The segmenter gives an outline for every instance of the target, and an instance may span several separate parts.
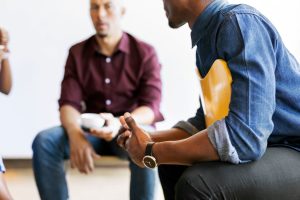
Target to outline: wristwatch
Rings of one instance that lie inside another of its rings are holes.
[[[157,167],[157,162],[155,158],[152,153],[152,148],[155,143],[153,142],[149,142],[146,147],[145,154],[145,156],[143,158],[143,163],[145,167],[153,169],[153,168]]]

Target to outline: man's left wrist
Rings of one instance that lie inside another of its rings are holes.
[[[155,144],[155,142],[150,142],[148,143],[147,144],[145,149],[145,153],[142,161],[145,167],[153,169],[157,167],[157,161],[155,157],[154,156],[153,151],[153,147]]]

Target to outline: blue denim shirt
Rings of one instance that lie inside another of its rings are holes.
[[[228,64],[233,79],[231,99],[228,116],[208,127],[208,135],[212,143],[217,150],[221,160],[233,163],[243,163],[259,159],[264,153],[268,144],[287,146],[300,149],[300,67],[297,61],[285,46],[279,34],[270,21],[255,9],[247,5],[233,5],[221,0],[214,0],[197,19],[192,28],[191,37],[193,46],[197,45],[196,60],[198,69],[202,77],[206,75],[215,59],[224,59]],[[174,127],[181,128],[191,133],[195,133],[206,128],[201,105],[194,117],[185,122],[179,122]]]

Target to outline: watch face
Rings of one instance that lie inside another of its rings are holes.
[[[146,167],[151,168],[155,168],[157,166],[156,159],[152,156],[146,156],[143,158],[143,162]]]

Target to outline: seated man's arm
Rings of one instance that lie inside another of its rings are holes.
[[[182,140],[174,141],[168,141],[155,143],[153,147],[153,154],[157,160],[158,164],[169,164],[190,165],[202,161],[212,161],[219,160],[218,153],[210,141],[207,134],[207,130],[204,130],[188,138]]]
[[[10,66],[9,61],[8,59],[1,59],[2,54],[0,49],[0,51],[0,84],[0,92],[1,92],[7,95],[8,94],[10,93],[12,86],[12,78]]]
[[[221,26],[218,33],[217,47],[216,49],[220,58],[226,60],[233,79],[232,86],[232,90],[228,116],[216,122],[208,128],[208,136],[214,146],[217,150],[221,160],[237,164],[242,163],[249,162],[260,159],[264,153],[267,147],[267,140],[273,130],[274,126],[272,118],[276,107],[276,79],[275,75],[276,67],[276,45],[280,39],[272,27],[265,23],[263,18],[250,15],[237,15],[234,17],[228,17]]]
[[[80,119],[80,114],[78,110],[69,105],[63,105],[60,109],[60,118],[62,125],[65,129],[69,137],[70,138],[79,134],[82,134],[83,136],[83,131],[81,128],[79,123],[78,123]]]
[[[4,176],[2,172],[0,172],[0,199],[8,200],[12,200],[13,198],[11,196],[7,186],[6,182],[4,178]]]
[[[159,131],[155,131],[155,132],[151,134],[151,139],[155,142],[172,141],[174,141],[184,139],[190,137],[191,135],[187,132],[181,129],[177,128],[171,128],[173,129]]]
[[[141,106],[132,111],[131,113],[134,118],[139,124],[144,125],[148,125],[152,124],[155,118],[155,115],[153,111],[150,107],[146,106]]]
[[[9,41],[8,32],[3,29],[0,28],[0,92],[1,92],[8,95],[11,90],[12,86],[12,77],[11,73],[10,64],[7,56],[9,51],[7,46]]]
[[[60,114],[60,118],[62,125],[66,131],[69,139],[70,147],[70,157],[71,167],[76,168],[82,173],[88,173],[93,170],[94,166],[93,158],[97,157],[96,153],[91,145],[87,140],[82,129],[81,128],[79,123],[81,107],[81,102],[83,99],[83,93],[78,79],[78,75],[76,72],[76,64],[74,55],[71,48],[66,64],[64,76],[61,87],[61,95],[59,100]]]
[[[146,125],[150,125],[156,122],[163,120],[163,116],[160,112],[161,92],[162,83],[160,74],[161,68],[158,58],[155,51],[153,47],[148,46],[147,52],[144,56],[141,65],[141,75],[139,84],[137,88],[137,100],[138,106],[135,110],[131,112],[136,121],[137,121],[141,124]]]
[[[188,138],[175,141],[156,142],[153,146],[152,152],[158,163],[159,164],[173,164],[190,165],[196,162],[203,161],[208,161],[219,160],[218,154],[214,147],[210,141],[207,134],[207,130],[204,130]],[[128,129],[121,134],[118,139],[118,144],[123,147],[127,150],[132,160],[137,164],[142,167],[144,166],[142,162],[145,152],[146,146],[149,142],[153,142],[149,134],[142,130],[136,123],[133,118],[131,118],[129,113],[124,114],[120,119],[122,126]],[[168,134],[176,133],[185,134],[179,129],[173,129],[168,132]]]

